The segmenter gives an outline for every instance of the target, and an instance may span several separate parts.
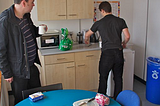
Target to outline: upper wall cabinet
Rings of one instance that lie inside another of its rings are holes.
[[[94,10],[94,1],[92,0],[67,0],[67,19],[80,19],[93,18]]]
[[[38,20],[55,20],[72,19],[82,19],[93,18],[94,12],[94,1],[92,0],[46,0],[48,1],[44,0],[37,0],[37,8],[38,16]]]
[[[55,20],[66,19],[66,0],[37,0],[37,6],[38,20]]]

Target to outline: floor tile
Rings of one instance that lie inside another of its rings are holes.
[[[146,99],[146,85],[142,83],[135,79],[134,82],[134,86],[133,90],[137,93],[141,100],[141,106],[160,106],[160,105],[157,105],[150,102]]]

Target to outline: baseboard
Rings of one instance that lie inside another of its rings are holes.
[[[146,81],[135,75],[134,74],[134,79],[135,79],[146,85]]]

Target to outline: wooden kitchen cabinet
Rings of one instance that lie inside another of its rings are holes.
[[[98,85],[99,77],[98,70],[100,54],[100,50],[92,50],[94,51],[75,52],[71,53],[67,53],[48,55],[42,56],[40,52],[39,51],[39,55],[42,66],[40,69],[42,71],[40,71],[42,86],[58,83],[62,83],[64,89],[75,89],[92,90],[96,90],[98,89]]]
[[[94,10],[94,1],[92,0],[67,0],[67,19],[82,19],[93,18]]]
[[[87,90],[91,87],[89,87],[90,85],[89,84],[90,80],[89,82],[90,78],[90,74],[89,71],[88,62],[86,61],[78,61],[80,62],[76,62],[76,89],[80,89]]]
[[[75,89],[75,68],[74,57],[74,53],[59,54],[43,56],[39,53],[40,60],[42,65],[41,72],[40,70],[41,74],[41,78],[42,86],[58,83],[62,83],[64,89]]]
[[[82,19],[93,18],[94,10],[94,1],[92,0],[47,0],[47,3],[46,0],[37,0],[37,6],[38,20],[54,20],[71,19]]]
[[[57,20],[66,19],[66,0],[37,0],[37,10],[38,18],[39,22],[41,20]]]
[[[63,89],[75,89],[75,67],[74,62],[71,62],[69,63],[56,64],[52,65],[46,65],[46,81],[47,85],[58,83],[62,83],[63,87]]]
[[[86,52],[79,52],[75,53],[75,57],[76,71],[76,89],[91,90],[98,89],[98,85],[99,77],[98,71],[99,61],[100,51],[88,51]]]

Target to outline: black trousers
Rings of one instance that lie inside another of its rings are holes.
[[[114,99],[116,99],[117,95],[122,91],[122,87],[123,83],[122,84],[123,67],[124,63],[123,50],[117,49],[110,49],[108,50],[102,51],[100,60],[99,65],[99,75],[100,73],[99,81],[99,85],[98,92],[103,94],[106,95],[107,85],[108,76],[110,71],[112,70],[113,72],[113,79],[115,84],[114,89]]]
[[[16,77],[13,77],[13,82],[11,84],[13,94],[15,98],[15,104],[16,104],[22,100],[23,100],[22,95],[22,91],[28,89],[34,88],[36,87],[40,87],[41,85],[40,81],[39,72],[38,68],[34,65],[30,67],[30,79],[24,79]]]

